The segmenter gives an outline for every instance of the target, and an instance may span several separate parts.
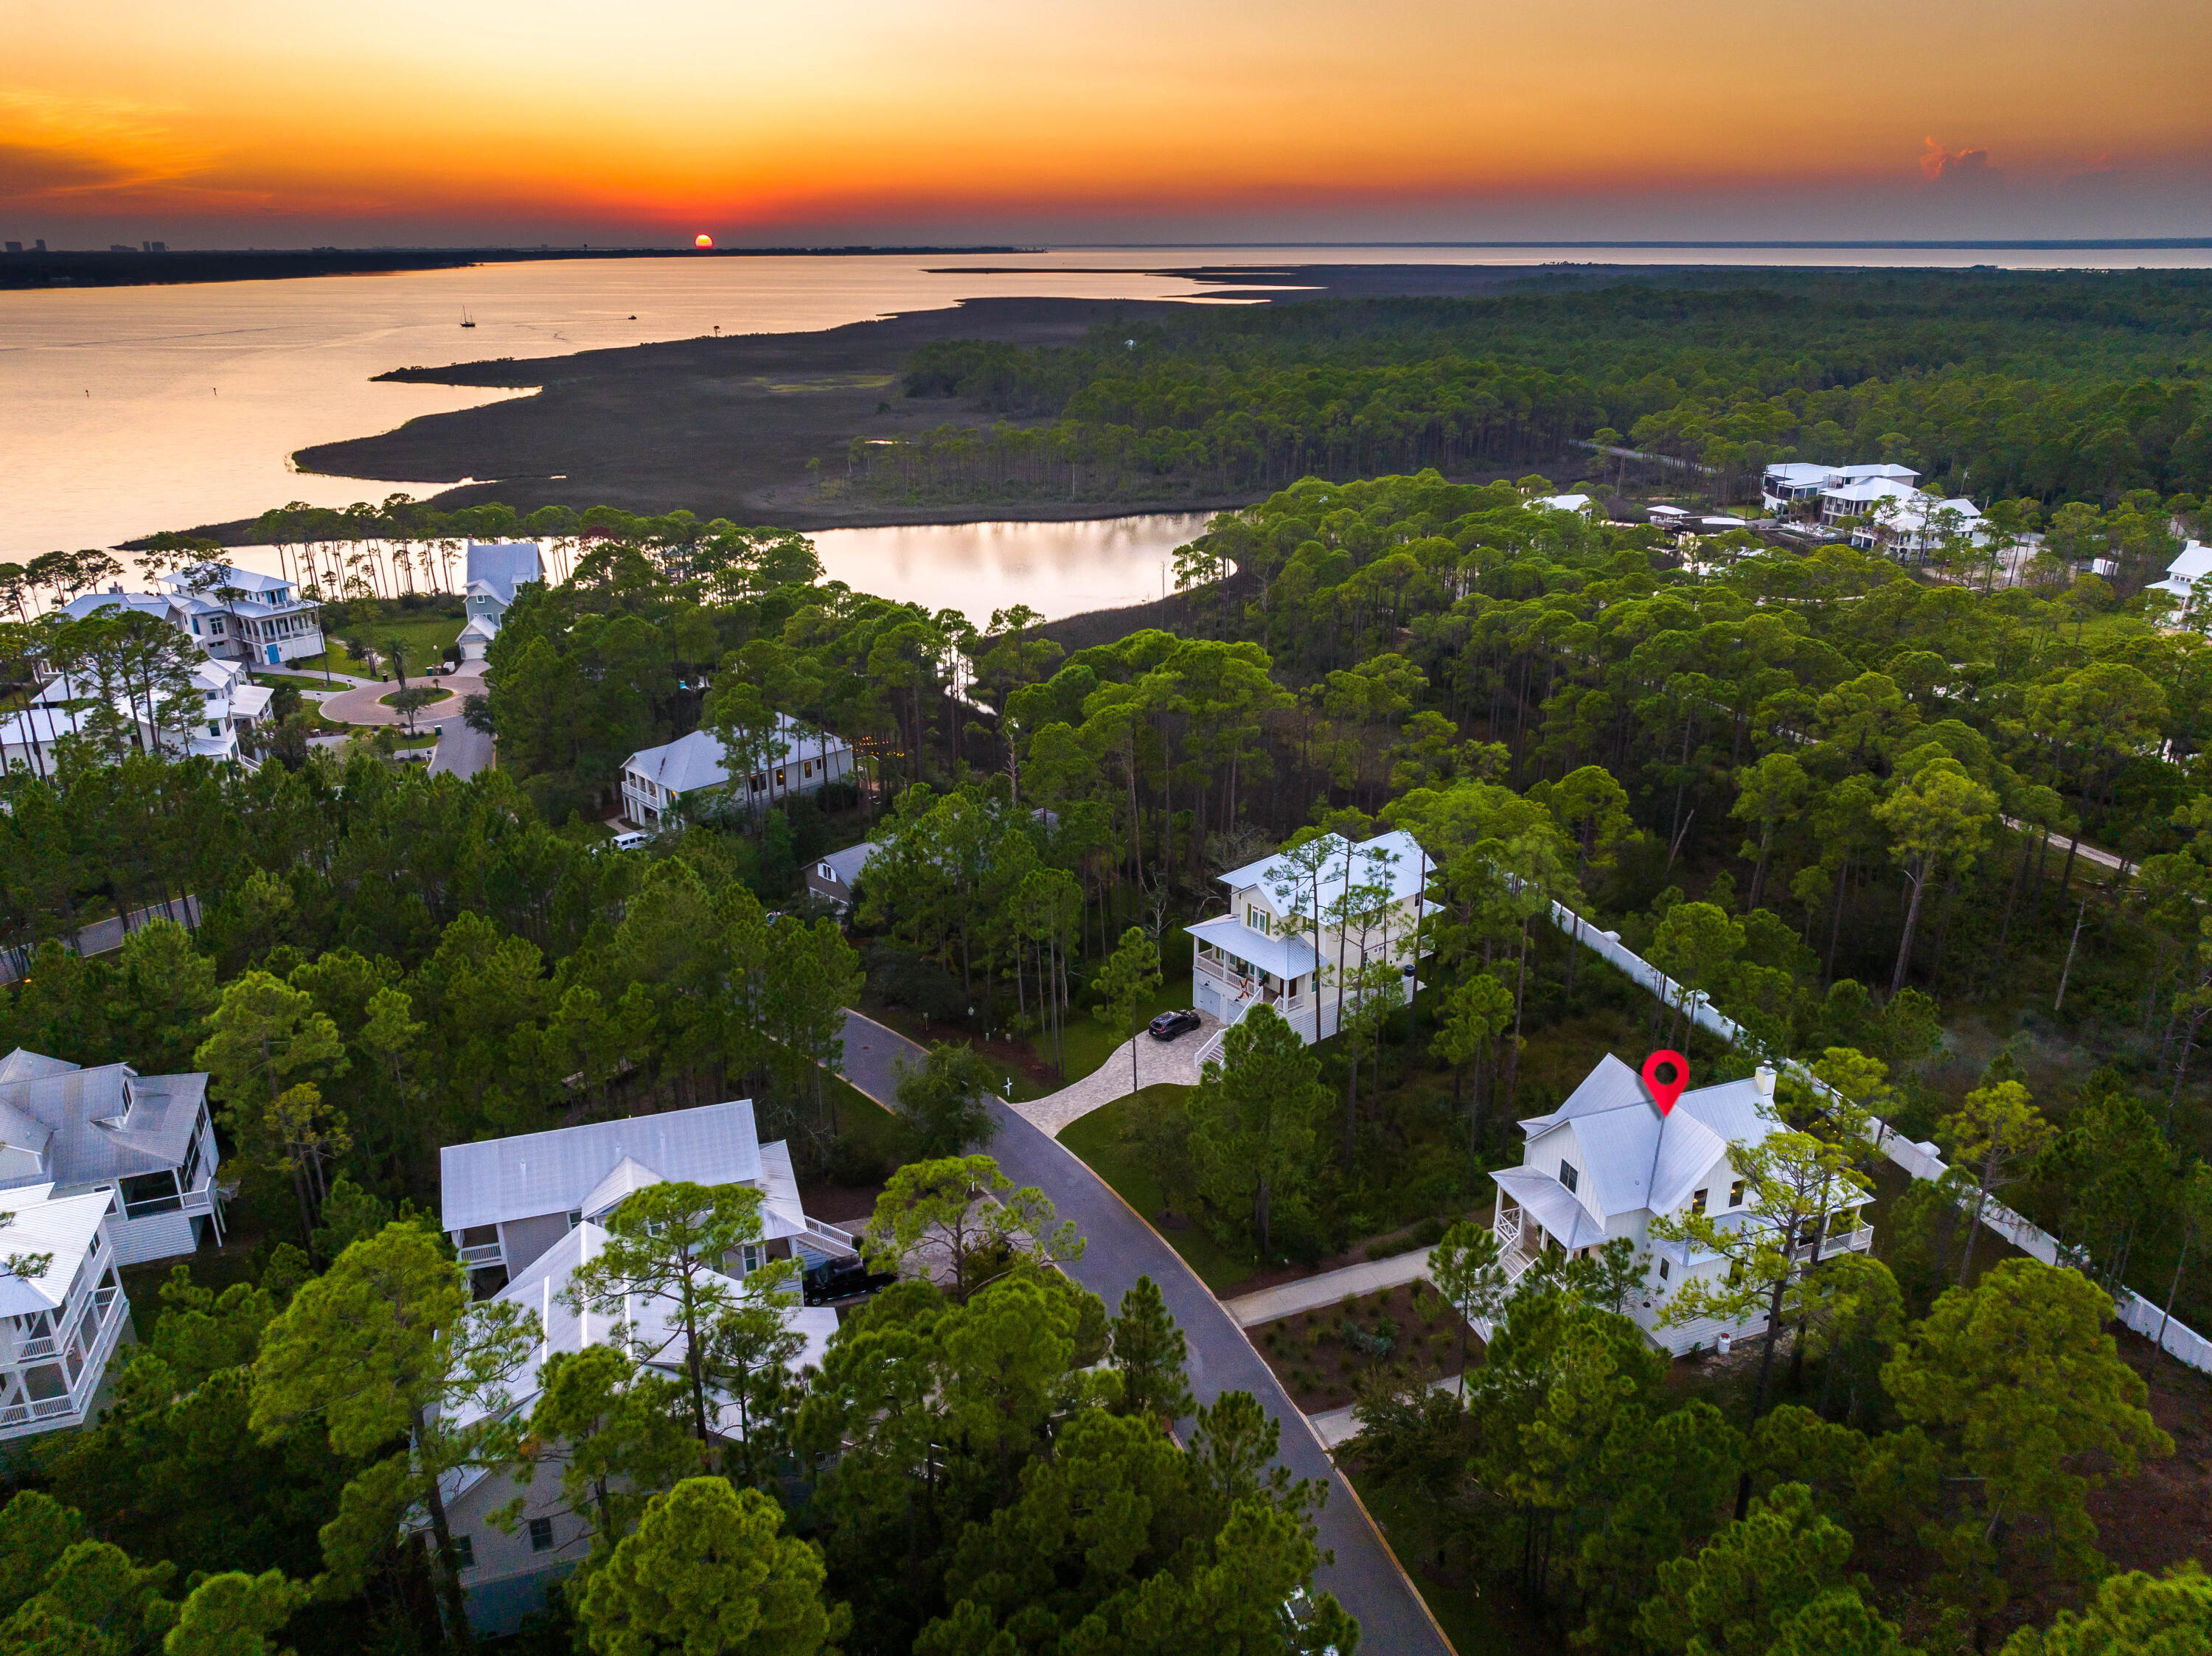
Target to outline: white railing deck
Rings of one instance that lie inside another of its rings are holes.
[[[462,1247],[458,1252],[459,1263],[465,1269],[477,1269],[503,1263],[503,1248],[501,1243],[493,1242]]]

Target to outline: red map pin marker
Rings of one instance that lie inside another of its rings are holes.
[[[1669,1049],[1652,1052],[1647,1059],[1641,1071],[1642,1078],[1662,1118],[1669,1113],[1686,1087],[1689,1073],[1687,1061],[1681,1054]],[[1662,1081],[1659,1074],[1663,1070],[1672,1071],[1669,1078]]]

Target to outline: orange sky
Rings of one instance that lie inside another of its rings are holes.
[[[1644,0],[361,0],[345,7],[258,0],[87,0],[11,9],[0,70],[0,227],[63,246],[161,236],[181,246],[432,240],[676,240],[706,229],[725,245],[823,239],[1151,240],[1155,239],[2212,234],[2212,6],[2168,0],[2063,4],[1988,0],[1699,0],[1660,7]]]

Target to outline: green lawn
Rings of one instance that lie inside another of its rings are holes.
[[[1219,1295],[1249,1276],[1258,1266],[1255,1254],[1218,1243],[1194,1220],[1187,1228],[1170,1229],[1158,1218],[1164,1202],[1159,1183],[1141,1147],[1124,1142],[1123,1132],[1147,1109],[1158,1107],[1164,1100],[1192,1089],[1160,1084],[1114,1101],[1077,1120],[1060,1133],[1059,1140],[1095,1171],[1156,1228],[1211,1290]]]
[[[1107,1028],[1086,1009],[1072,1009],[1066,1027],[1066,1078],[1070,1083],[1096,1071],[1129,1038],[1127,1030]],[[1188,973],[1170,980],[1138,1007],[1137,1026],[1139,1029],[1158,1012],[1190,1007],[1194,987]],[[1049,1063],[1053,1056],[1049,1045],[1040,1037],[1031,1038],[1032,1047]]]

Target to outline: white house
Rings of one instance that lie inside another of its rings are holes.
[[[0,1204],[15,1187],[51,1187],[65,1197],[112,1187],[118,1208],[111,1227],[116,1261],[126,1265],[190,1254],[206,1239],[220,1244],[224,1232],[216,1184],[220,1155],[209,1117],[206,1074],[141,1076],[125,1063],[88,1068],[19,1048],[0,1060]]]
[[[537,542],[480,543],[470,541],[466,549],[465,605],[468,618],[458,640],[463,660],[483,660],[507,610],[513,605],[519,585],[544,579],[542,551]]]
[[[624,818],[641,828],[655,828],[687,798],[720,792],[751,809],[781,802],[793,795],[818,791],[830,782],[849,779],[854,772],[853,750],[842,738],[803,728],[787,716],[779,713],[773,753],[740,789],[733,786],[721,741],[709,731],[697,730],[669,743],[634,753],[625,762],[621,788]]]
[[[270,666],[321,653],[325,646],[319,622],[320,603],[301,596],[295,582],[230,566],[210,564],[162,578],[161,585],[177,605],[181,624],[211,657]]]
[[[105,1186],[77,1194],[58,1194],[54,1185],[44,1182],[19,1186],[0,1196],[0,1211],[9,1216],[0,1233],[0,1253],[43,1263],[37,1270],[0,1274],[0,1441],[80,1426],[94,1416],[100,1402],[108,1363],[130,1325],[130,1305],[122,1290],[111,1233],[120,1204],[114,1188]]]
[[[1586,493],[1567,493],[1531,499],[1527,504],[1529,509],[1559,511],[1580,513],[1593,507],[1593,497]]]
[[[2212,573],[2212,547],[2191,538],[2181,549],[2160,580],[2152,584],[2151,590],[2170,593],[2185,611],[2191,603],[2196,582]]]
[[[1807,462],[1790,462],[1771,464],[1764,469],[1761,482],[1762,505],[1767,514],[1784,514],[1823,502],[1829,493],[1887,481],[1908,486],[1916,482],[1919,474],[1912,469],[1891,463],[1875,463],[1835,465]],[[1823,505],[1824,519],[1834,521]]]
[[[659,1301],[639,1298],[622,1322],[584,1313],[563,1300],[575,1271],[606,1245],[601,1222],[635,1191],[669,1180],[714,1186],[741,1183],[762,1191],[763,1244],[723,1263],[725,1283],[741,1292],[743,1278],[768,1260],[794,1258],[805,1265],[858,1257],[851,1234],[805,1214],[787,1143],[760,1143],[750,1100],[444,1148],[441,1154],[441,1222],[479,1285],[539,1316],[545,1338],[497,1405],[502,1413],[526,1413],[535,1405],[542,1366],[548,1355],[625,1338],[649,1367],[672,1375],[682,1373],[687,1350]],[[477,1471],[453,1477],[446,1489],[449,1519],[463,1552],[462,1578],[472,1624],[485,1633],[511,1633],[542,1602],[547,1583],[574,1567],[589,1550],[584,1523],[563,1507],[556,1471],[546,1469],[526,1489],[505,1471]],[[834,1307],[805,1307],[792,1297],[779,1302],[787,1323],[806,1341],[793,1366],[818,1365],[839,1319]],[[510,1535],[489,1519],[520,1496],[522,1519]],[[717,1401],[714,1428],[726,1437],[737,1435],[735,1411]]]
[[[451,1477],[445,1491],[448,1519],[463,1562],[459,1574],[472,1627],[482,1635],[517,1632],[525,1617],[543,1606],[548,1586],[588,1556],[590,1529],[564,1502],[557,1465],[547,1465],[526,1485],[506,1469],[475,1468]],[[543,1367],[554,1353],[575,1353],[592,1344],[625,1341],[647,1368],[671,1379],[684,1374],[689,1349],[680,1325],[670,1322],[670,1303],[658,1297],[639,1297],[622,1319],[592,1314],[568,1299],[574,1272],[606,1246],[605,1230],[588,1219],[570,1230],[520,1271],[497,1295],[538,1315],[544,1338],[494,1404],[503,1416],[529,1415],[541,1394]],[[786,1325],[805,1342],[789,1364],[793,1370],[821,1365],[840,1318],[834,1307],[805,1307],[793,1296],[780,1296],[777,1303]],[[718,1395],[710,1399],[713,1433],[725,1441],[742,1435],[737,1408]],[[522,1507],[511,1532],[489,1518],[520,1499]],[[708,1281],[736,1296],[743,1294],[741,1283],[711,1272]]]
[[[1516,1281],[1543,1252],[1579,1257],[1618,1237],[1630,1240],[1646,1265],[1644,1291],[1628,1312],[1656,1344],[1674,1355],[1764,1327],[1764,1314],[1725,1325],[1707,1318],[1666,1326],[1658,1320],[1670,1296],[1690,1277],[1717,1278],[1727,1271],[1725,1260],[1682,1242],[1658,1240],[1650,1234],[1654,1216],[1705,1213],[1724,1227],[1747,1213],[1747,1185],[1730,1156],[1732,1146],[1759,1144],[1782,1125],[1772,1113],[1775,1072],[1764,1068],[1753,1077],[1681,1093],[1670,1113],[1662,1116],[1635,1071],[1609,1053],[1557,1110],[1519,1123],[1527,1135],[1522,1166],[1491,1174],[1499,1190],[1493,1227],[1508,1277]],[[1856,1206],[1829,1216],[1820,1235],[1800,1240],[1800,1257],[1865,1250],[1873,1234]]]
[[[274,691],[252,682],[240,662],[208,658],[194,666],[190,702],[180,706],[167,694],[155,698],[159,730],[149,724],[147,705],[127,688],[114,691],[111,703],[137,750],[229,761],[240,759],[240,733],[252,731],[265,719]],[[21,766],[41,775],[52,773],[57,744],[63,737],[89,734],[96,723],[83,702],[97,698],[97,688],[59,674],[34,690],[25,709],[0,721],[0,769]]]
[[[1324,836],[1327,853],[1317,877],[1296,877],[1279,855],[1227,872],[1218,881],[1229,893],[1230,913],[1190,925],[1194,943],[1194,996],[1195,1009],[1233,1027],[1254,1004],[1268,1004],[1310,1044],[1334,1034],[1351,990],[1349,980],[1363,964],[1381,961],[1401,965],[1407,978],[1413,973],[1412,953],[1425,905],[1426,877],[1433,868],[1412,834],[1401,830],[1355,846],[1338,834]]]
[[[511,1282],[577,1226],[602,1217],[632,1192],[646,1185],[674,1180],[711,1186],[742,1183],[763,1191],[763,1259],[798,1257],[811,1264],[858,1256],[851,1234],[805,1215],[787,1143],[760,1143],[749,1099],[682,1111],[578,1125],[501,1139],[446,1146],[441,1152],[441,1223],[457,1247],[461,1264],[489,1283],[495,1271]]]

